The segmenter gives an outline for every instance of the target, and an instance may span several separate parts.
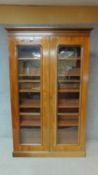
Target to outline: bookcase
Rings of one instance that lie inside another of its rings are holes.
[[[41,28],[13,28],[15,29],[8,28],[9,36],[9,49],[10,71],[11,102],[12,116],[13,138],[13,155],[16,156],[48,157],[55,156],[61,157],[68,156],[85,156],[86,124],[86,115],[87,93],[88,78],[89,56],[89,38],[91,29],[87,28],[73,29]]]

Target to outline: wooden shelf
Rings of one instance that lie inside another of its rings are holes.
[[[40,119],[35,119],[31,120],[25,120],[21,121],[20,126],[23,127],[41,127],[41,124]],[[78,120],[59,120],[58,123],[58,127],[62,127],[71,126],[78,126]]]
[[[38,101],[26,100],[25,101],[21,103],[20,108],[40,108],[40,102],[37,100]]]
[[[62,127],[71,126],[78,126],[79,124],[77,120],[62,120],[58,121],[58,127]]]
[[[58,91],[59,93],[70,92],[74,93],[75,92],[80,92],[80,89],[74,89],[76,88],[72,89],[66,89],[62,88],[64,89],[59,89]]]
[[[58,108],[79,108],[79,100],[59,100],[58,104]]]
[[[35,60],[33,61],[38,60],[40,60],[40,57],[28,57],[24,58],[18,58],[18,60],[23,61],[21,60],[26,61],[30,61]]]
[[[19,83],[40,83],[40,80],[18,80]]]
[[[72,57],[68,58],[70,57],[66,58],[62,58],[58,57],[59,62],[60,60],[63,61],[74,61],[72,60],[78,61],[76,60],[81,60],[81,58],[79,57]]]
[[[58,116],[58,120],[61,121],[62,119],[62,121],[66,120],[70,120],[71,121],[75,120],[79,121],[79,116],[75,115],[71,116],[73,115],[69,116]]]
[[[79,100],[60,100],[58,104],[58,108],[79,108]],[[38,100],[33,102],[32,100],[30,101],[31,100],[27,100],[23,102],[22,102],[20,106],[20,108],[40,108],[40,104]]]
[[[73,74],[75,73],[71,74],[64,74],[66,75],[59,74],[58,77],[80,77],[80,74],[75,74],[77,73]]]
[[[61,120],[68,119],[72,120],[75,119],[79,119],[80,116],[79,113],[58,113],[58,119]]]
[[[80,80],[58,80],[58,83],[80,83]]]
[[[19,77],[40,77],[40,74],[36,75],[38,74],[29,74],[31,75],[25,74],[19,74]]]
[[[76,90],[74,89],[80,89],[80,84],[78,83],[74,83],[76,82],[72,83],[67,82],[69,83],[64,83],[60,82],[62,83],[58,83],[58,89],[61,89],[59,90],[63,89],[67,90],[68,89]]]
[[[29,113],[24,112],[20,112],[19,115],[22,116],[28,116],[26,117],[31,116],[40,116],[40,113],[33,113],[27,112]]]
[[[41,127],[41,123],[40,120],[25,120],[21,122],[20,125],[22,127]]]
[[[58,116],[79,116],[79,113],[58,113]]]
[[[59,73],[58,78],[61,77],[80,77],[80,74],[69,74],[61,75],[63,74],[60,75]]]
[[[34,92],[37,93],[35,92],[40,93],[40,90],[36,89],[20,89],[19,92],[22,93]]]

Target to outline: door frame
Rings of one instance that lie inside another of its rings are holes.
[[[89,37],[87,36],[78,36],[78,33],[77,36],[66,36],[68,35],[59,36],[57,35],[51,38],[50,44],[51,48],[49,49],[53,51],[50,54],[50,68],[51,66],[50,73],[50,83],[51,81],[50,88],[50,107],[51,115],[50,113],[51,119],[50,125],[51,127],[51,151],[81,151],[85,152],[85,147],[86,129],[86,116],[87,98],[87,92],[88,78],[88,74],[89,56]],[[57,47],[59,44],[73,45],[77,45],[81,46],[82,49],[83,47],[83,53],[81,61],[81,87],[80,96],[81,94],[80,101],[80,110],[79,129],[78,144],[57,144],[57,139],[56,141],[57,135],[57,54]]]
[[[12,118],[13,136],[14,154],[16,153],[14,152],[31,151],[48,151],[49,149],[49,107],[49,84],[49,54],[47,50],[49,50],[49,41],[48,37],[43,36],[39,36],[40,39],[36,42],[36,36],[35,38],[35,42],[30,40],[31,36],[32,38],[34,34],[26,34],[26,38],[25,35],[25,33],[21,38],[18,33],[18,35],[13,35],[13,34],[9,36],[9,46],[10,54],[9,59],[10,57],[10,84],[11,102]],[[20,136],[20,125],[19,118],[20,120],[19,113],[19,101],[18,82],[18,61],[16,51],[16,46],[19,45],[23,45],[21,44],[26,45],[33,45],[37,44],[41,46],[43,51],[42,52],[41,71],[41,79],[42,77],[41,84],[41,126],[41,135],[42,145],[32,144],[20,144],[20,140],[19,142]],[[29,40],[31,41],[29,42],[25,42]]]

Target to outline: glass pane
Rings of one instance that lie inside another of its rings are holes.
[[[18,58],[25,58],[30,57],[36,59],[40,58],[40,46],[24,45],[19,45],[17,46],[18,54]]]
[[[41,101],[41,79],[40,75],[41,69],[40,67],[41,63],[41,47],[38,45],[33,46],[29,45],[19,45],[17,46],[18,60],[18,69],[19,93],[19,102],[20,110],[19,108],[20,116],[20,143],[23,144],[41,144]]]
[[[57,144],[77,144],[78,142],[79,122],[80,110],[79,106],[80,100],[80,75],[81,57],[81,50],[80,46],[72,46],[60,45],[58,48],[58,97],[57,122]]]

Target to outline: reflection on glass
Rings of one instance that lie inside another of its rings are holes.
[[[18,58],[18,62],[19,88],[19,92],[20,120],[20,143],[23,144],[41,144],[41,114],[40,116],[41,109],[40,111],[41,106],[40,105],[41,97],[40,90],[41,92],[40,85],[40,71],[41,53],[41,49],[39,45],[34,46],[30,45],[19,45],[17,46]]]
[[[26,45],[19,45],[17,46],[18,54],[18,58],[32,58],[36,59],[40,58],[40,46],[36,45],[38,46]]]
[[[66,47],[65,45],[61,45],[60,47],[59,45],[58,55],[59,59],[63,59],[61,58],[65,59],[76,58],[80,56],[80,46],[74,46],[76,47],[72,46],[68,46]]]
[[[58,111],[57,120],[57,144],[77,144],[78,142],[79,121],[79,113],[80,113],[79,109],[79,105],[80,101],[79,102],[80,96],[80,75],[81,57],[81,50],[80,46],[72,46],[60,45],[58,48],[58,106],[57,113]]]

